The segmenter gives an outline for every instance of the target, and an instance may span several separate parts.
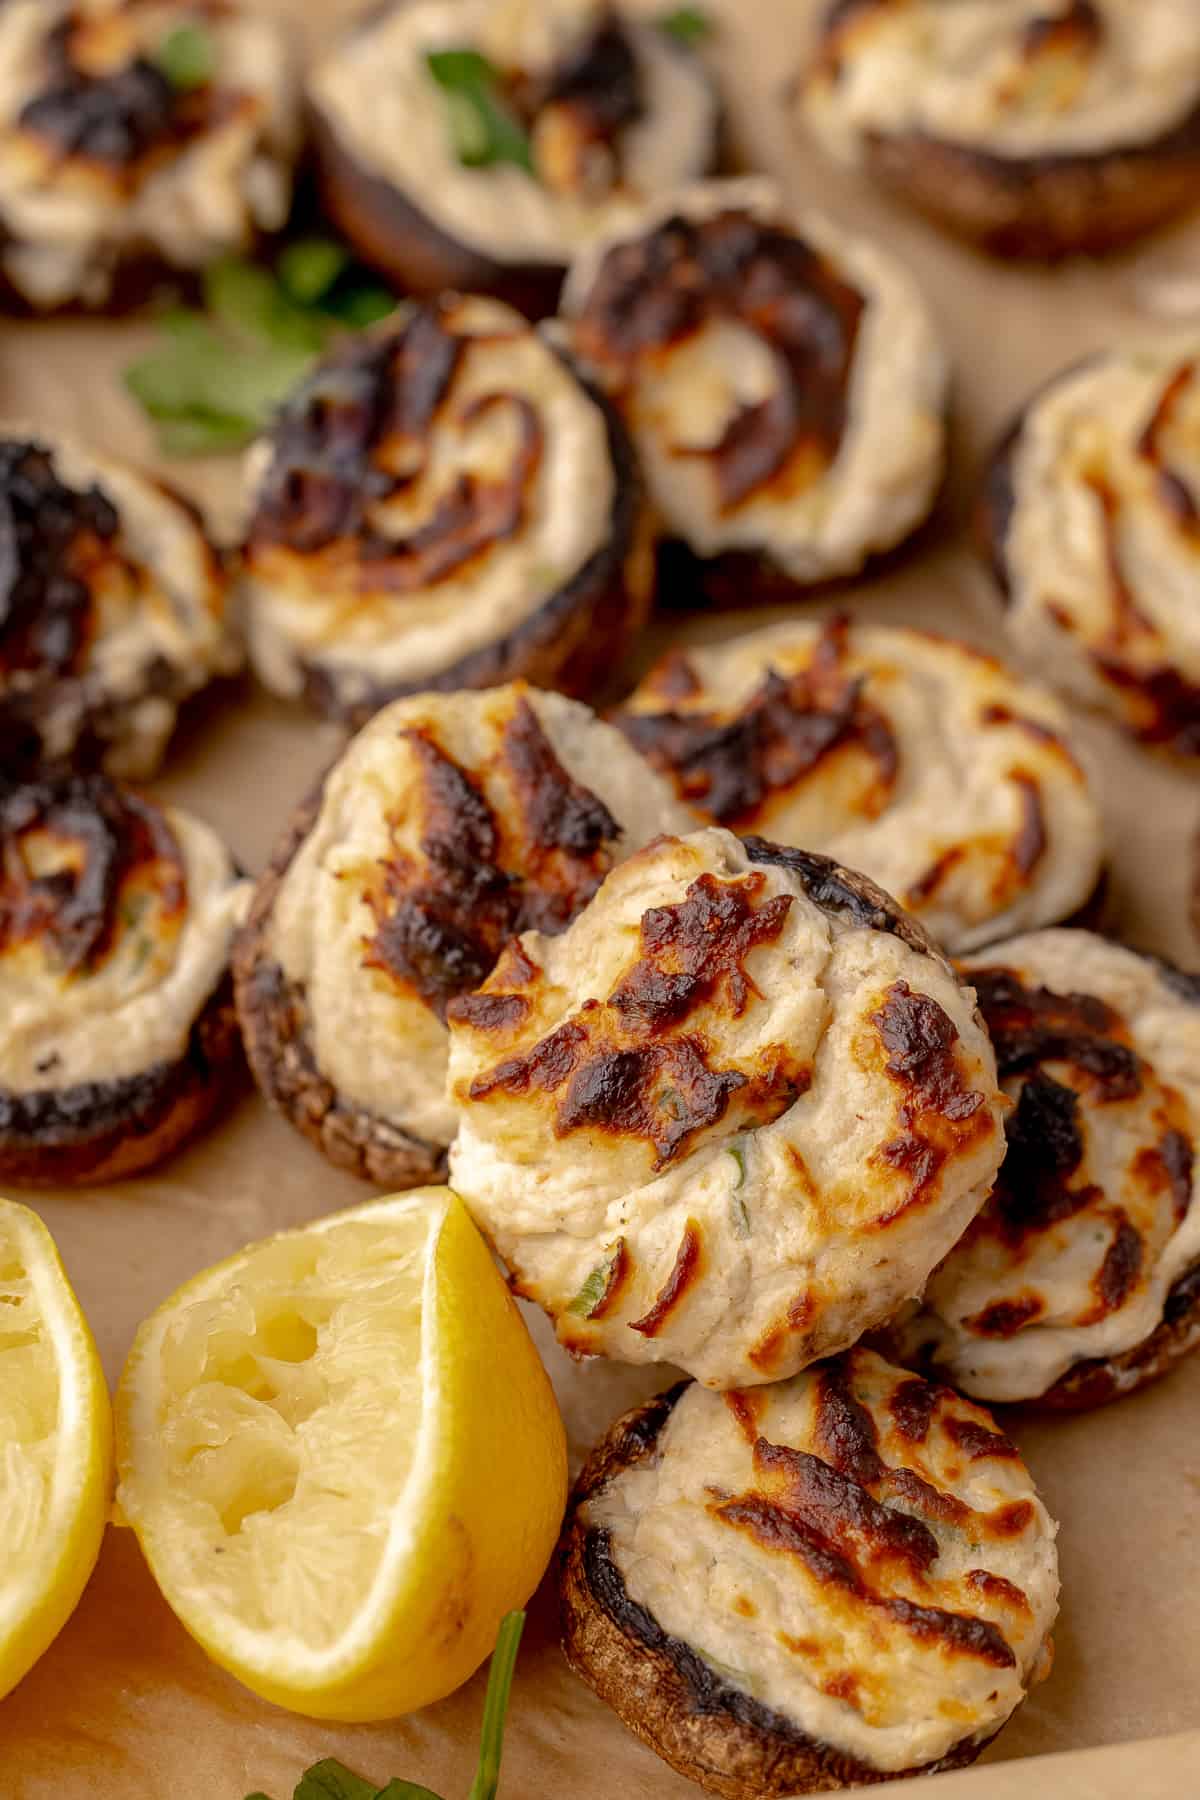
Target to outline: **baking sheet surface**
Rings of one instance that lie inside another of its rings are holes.
[[[1158,1800],[1200,1787],[1200,1356],[1159,1387],[1090,1418],[1015,1421],[1015,1432],[1061,1524],[1064,1599],[1055,1669],[976,1770],[931,1790],[972,1800],[1016,1800],[1032,1791],[1074,1800]],[[971,487],[984,447],[1021,399],[1054,368],[1116,337],[1200,328],[1200,223],[1155,239],[1132,258],[1045,273],[985,263],[820,159],[787,131],[779,101],[783,76],[798,59],[814,7],[810,0],[711,0],[724,22],[718,59],[729,84],[737,138],[748,161],[778,172],[801,205],[817,205],[890,243],[920,273],[956,367],[952,479],[937,518],[916,544],[867,581],[818,602],[882,620],[930,625],[1000,649],[996,602],[963,544]],[[130,1533],[113,1528],[82,1607],[35,1671],[0,1707],[0,1794],[7,1800],[167,1800],[168,1795],[236,1800],[255,1787],[286,1796],[306,1763],[332,1754],[380,1780],[401,1773],[453,1797],[465,1794],[472,1772],[483,1679],[426,1713],[385,1726],[338,1730],[299,1720],[261,1703],[205,1660],[160,1601]],[[115,1379],[139,1320],[186,1277],[252,1239],[362,1199],[369,1190],[333,1170],[249,1093],[219,1127],[154,1177],[90,1194],[39,1197]],[[553,1609],[544,1593],[534,1604],[516,1682],[503,1793],[589,1800],[684,1800],[698,1792],[642,1748],[566,1669],[555,1646]],[[339,742],[329,728],[247,689],[212,709],[175,746],[155,791],[205,814],[256,871],[290,810]],[[1200,779],[1125,746],[1104,724],[1081,721],[1081,746],[1098,774],[1112,842],[1115,912],[1130,941],[1196,964],[1200,953],[1187,921],[1191,849],[1200,819]],[[0,325],[0,406],[6,414],[81,432],[99,447],[152,460],[152,440],[116,375],[149,335],[140,323],[65,323]],[[616,1412],[665,1383],[650,1372],[570,1365],[533,1320],[559,1388],[576,1458]],[[237,514],[236,465],[176,465],[170,472],[225,522]],[[1170,1736],[1106,1758],[1067,1757],[1034,1774],[1000,1767],[1015,1758]],[[271,0],[308,30],[325,29],[348,5]],[[780,614],[670,624],[676,637],[718,637]],[[658,627],[647,658],[669,634]]]

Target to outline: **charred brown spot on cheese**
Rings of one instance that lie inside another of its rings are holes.
[[[608,870],[619,828],[600,801],[566,774],[528,701],[520,700],[504,729],[502,754],[516,794],[522,827],[504,829],[495,817],[479,782],[439,746],[430,728],[401,732],[421,768],[423,817],[420,860],[398,851],[382,865],[381,886],[369,896],[378,926],[366,949],[364,961],[408,986],[443,1017],[450,1002],[482,983],[511,939],[525,930],[561,931],[594,894]],[[492,1031],[512,1030],[529,1013],[528,999],[489,992],[455,1013],[456,1019]],[[532,966],[523,952],[514,947],[505,959],[504,975],[518,986],[530,982]]]
[[[1039,782],[1035,777],[1024,771],[1015,771],[1009,776],[1019,792],[1022,817],[1020,826],[1012,841],[1011,855],[1013,864],[1019,876],[1025,878],[1031,875],[1045,853],[1047,846],[1047,832]]]
[[[1019,1459],[1019,1453],[1015,1445],[1004,1435],[982,1425],[976,1420],[950,1413],[943,1422],[943,1428],[950,1441],[973,1461],[983,1459]]]
[[[450,1000],[446,1008],[446,1018],[456,1024],[464,1024],[479,1031],[511,1031],[524,1022],[530,1011],[530,1003],[524,996],[511,994],[469,993]]]
[[[96,626],[93,586],[102,574],[118,574],[124,565],[117,543],[121,523],[113,506],[96,485],[81,491],[70,487],[58,477],[50,450],[36,443],[5,439],[0,445],[0,697],[17,675],[60,675],[78,668]]]
[[[608,1002],[631,1025],[656,1034],[678,1024],[700,1005],[717,1003],[734,1018],[742,1015],[757,989],[743,966],[751,951],[779,940],[792,905],[792,896],[778,895],[760,900],[766,879],[757,873],[737,882],[723,881],[706,872],[690,885],[682,902],[648,909],[640,924],[641,958],[618,983]]]
[[[756,336],[770,354],[777,378],[768,397],[739,408],[714,446],[703,449],[674,444],[674,455],[704,459],[711,467],[721,510],[730,513],[762,493],[795,494],[819,479],[837,456],[847,422],[849,388],[864,300],[819,253],[795,235],[732,209],[697,222],[675,214],[642,238],[616,246],[605,256],[577,323],[582,352],[623,384],[635,384],[641,365],[692,338],[714,319],[731,320]]]
[[[1030,1501],[1022,1500],[1005,1504],[983,1517],[989,1534],[1001,1538],[1019,1537],[1029,1528],[1035,1518],[1034,1507]]]
[[[381,591],[400,599],[458,575],[465,567],[519,534],[543,451],[543,430],[533,405],[520,394],[497,391],[479,395],[455,409],[452,394],[461,363],[473,343],[503,341],[503,334],[469,335],[456,329],[454,299],[418,307],[394,330],[349,341],[326,358],[284,406],[273,432],[271,460],[258,494],[245,553],[250,566],[280,549],[329,565],[331,573],[351,557],[365,605]],[[428,518],[406,536],[388,536],[373,522],[380,503],[414,495],[433,467],[432,442],[439,430],[465,439],[478,423],[501,410],[512,415],[514,444],[507,468],[495,477],[460,471],[428,502]]]
[[[993,1603],[1001,1605],[1023,1614],[1028,1614],[1030,1610],[1028,1598],[1020,1587],[1005,1578],[982,1569],[967,1571],[964,1580],[967,1585]]]
[[[1200,685],[1191,681],[1173,664],[1162,660],[1147,668],[1135,668],[1118,656],[1101,650],[1093,653],[1093,658],[1108,683],[1126,697],[1129,703],[1131,725],[1139,738],[1148,743],[1168,747],[1185,756],[1200,756]]]
[[[650,1309],[640,1319],[630,1322],[630,1328],[649,1338],[657,1336],[702,1273],[703,1243],[700,1229],[694,1220],[688,1219],[671,1270]]]
[[[1070,4],[1060,13],[1035,16],[1026,23],[1021,33],[1020,50],[1023,58],[1031,62],[1047,54],[1060,55],[1077,49],[1086,52],[1100,49],[1106,39],[1106,29],[1103,18],[1091,0],[1070,0]]]
[[[1144,1247],[1141,1235],[1125,1215],[1119,1212],[1116,1232],[1105,1254],[1099,1270],[1092,1284],[1096,1299],[1093,1315],[1106,1316],[1125,1304],[1141,1277],[1144,1261]]]
[[[795,1340],[808,1331],[817,1309],[815,1297],[806,1290],[795,1297],[788,1305],[782,1317],[772,1324],[750,1350],[749,1359],[753,1366],[763,1374],[768,1374],[777,1369],[787,1351],[795,1348]]]
[[[504,731],[504,759],[511,772],[528,843],[536,851],[561,854],[565,859],[573,859],[576,866],[568,871],[576,889],[594,878],[598,858],[607,858],[611,846],[619,839],[622,830],[600,798],[568,775],[527,699],[520,699]],[[571,911],[577,910],[578,900],[570,900]]]
[[[738,1594],[733,1600],[733,1608],[742,1618],[753,1619],[758,1616],[758,1608],[750,1598],[743,1594]]]
[[[635,711],[618,714],[615,720],[632,744],[657,768],[673,777],[681,796],[719,823],[738,829],[750,826],[773,797],[801,785],[834,754],[855,749],[865,753],[874,769],[855,806],[865,817],[876,818],[891,798],[899,770],[899,750],[885,716],[864,697],[865,680],[839,673],[836,653],[830,657],[823,649],[840,641],[827,631],[809,667],[786,678],[771,668],[740,711],[728,717],[700,711],[651,713]]]
[[[954,1494],[939,1489],[912,1469],[886,1467],[881,1477],[881,1486],[889,1497],[901,1502],[919,1516],[929,1521],[957,1527],[967,1524],[973,1517],[971,1509]]]
[[[1113,1008],[1095,995],[1069,992],[1064,994],[1041,986],[1027,986],[1015,971],[999,966],[972,969],[970,977],[996,1052],[1001,1077],[1028,1072],[1044,1062],[1064,1062],[1089,1076],[1102,1100],[1116,1101],[1135,1097],[1141,1090],[1141,1061],[1131,1046],[1128,1025]]]
[[[904,1175],[908,1189],[903,1203],[879,1215],[875,1224],[884,1228],[933,1196],[947,1159],[967,1147],[980,1133],[991,1130],[991,1115],[984,1106],[984,1094],[964,1082],[957,1053],[959,1034],[948,1014],[931,996],[915,993],[903,980],[893,983],[871,1021],[887,1054],[885,1070],[904,1096],[898,1109],[899,1135],[885,1143],[876,1154],[876,1160]]]
[[[932,1420],[943,1391],[927,1381],[914,1377],[899,1384],[889,1395],[887,1405],[896,1429],[909,1443],[919,1444],[927,1440]]]
[[[816,1384],[814,1437],[820,1451],[836,1469],[863,1483],[878,1481],[884,1466],[877,1450],[877,1435],[872,1415],[853,1393],[848,1358],[842,1356],[831,1359],[820,1368]]]
[[[694,696],[701,691],[702,685],[694,665],[684,650],[674,647],[665,654],[645,678],[643,689],[662,699],[681,699]],[[624,715],[618,714],[615,722],[622,724]]]
[[[965,1321],[969,1330],[980,1336],[1004,1340],[1014,1337],[1027,1326],[1041,1317],[1045,1309],[1045,1303],[1039,1295],[1029,1295],[991,1303],[979,1313]]]
[[[80,57],[85,48],[86,22],[77,14],[60,21],[47,35],[43,54],[47,85],[21,108],[18,119],[19,129],[44,142],[56,160],[77,159],[98,165],[132,187],[139,174],[207,130],[236,106],[235,95],[206,83],[185,91],[174,86],[159,65],[140,53],[112,71],[101,74],[89,69]]]
[[[158,930],[180,918],[188,900],[183,855],[164,815],[157,808],[100,775],[47,774],[29,781],[0,785],[0,955],[40,940],[64,970],[79,976],[93,970],[134,922],[126,913],[154,902]]]
[[[586,153],[597,145],[616,151],[621,133],[638,122],[643,113],[642,83],[638,63],[624,26],[616,16],[609,13],[569,46],[564,56],[551,70],[536,80],[520,74],[508,85],[514,106],[533,133],[534,153],[542,177],[558,188],[587,190],[592,167]],[[538,152],[552,124],[555,155],[548,157]]]
[[[753,1447],[758,1441],[760,1434],[758,1421],[759,1401],[753,1390],[733,1390],[725,1393],[723,1397],[725,1405],[734,1418],[743,1437]]]
[[[616,1135],[644,1138],[653,1146],[656,1170],[673,1160],[692,1137],[721,1121],[733,1094],[747,1085],[745,1076],[736,1071],[714,1071],[708,1066],[703,1046],[694,1038],[684,1037],[664,1044],[627,1048],[602,1048],[572,1074],[554,1120],[555,1134],[561,1137],[588,1126]]]
[[[1172,371],[1137,444],[1138,455],[1154,467],[1158,498],[1173,526],[1188,540],[1200,545],[1200,505],[1194,492],[1179,472],[1168,465],[1165,437],[1176,421],[1180,405],[1195,383],[1197,376],[1197,364],[1188,360]]]

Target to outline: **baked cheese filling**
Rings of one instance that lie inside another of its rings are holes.
[[[238,877],[228,852],[210,827],[177,808],[161,808],[100,776],[51,775],[6,786],[0,796],[0,1088],[10,1094],[104,1086],[171,1064],[183,1056],[192,1026],[227,970],[231,939],[250,902],[250,884]]]
[[[568,277],[562,304],[579,354],[613,398],[635,441],[649,488],[667,529],[704,558],[738,550],[764,554],[797,582],[854,571],[872,553],[897,543],[927,514],[943,467],[946,368],[930,315],[911,277],[886,253],[815,214],[792,221],[773,183],[750,179],[700,184],[656,203],[633,225],[615,230],[581,252]]]
[[[361,171],[386,181],[450,238],[499,262],[565,263],[580,243],[631,214],[641,200],[704,174],[714,156],[718,105],[709,77],[696,57],[660,29],[593,0],[404,0],[350,33],[315,68],[308,83],[312,101]],[[484,59],[529,146],[524,156],[476,166],[464,160],[454,130],[453,99],[436,80],[428,59],[455,51]]]
[[[849,1342],[915,1292],[981,1204],[1002,1154],[1001,1101],[990,1048],[967,997],[944,962],[868,883],[865,895],[826,859],[709,829],[681,838],[663,838],[616,868],[573,924],[557,938],[529,931],[506,951],[481,989],[451,1004],[450,1088],[460,1114],[450,1178],[509,1265],[520,1290],[546,1308],[568,1348],[634,1362],[672,1361],[714,1387],[774,1380]]]
[[[617,483],[604,414],[572,370],[538,331],[497,301],[451,297],[401,314],[396,322],[333,353],[286,404],[270,437],[251,452],[255,498],[242,559],[252,655],[265,683],[279,693],[296,694],[312,669],[328,672],[346,702],[367,696],[373,687],[423,681],[518,629],[569,583],[609,541]]]
[[[928,1355],[958,1386],[988,1401],[1039,1398],[1078,1361],[1118,1356],[1144,1342],[1161,1322],[1171,1286],[1200,1260],[1200,982],[1084,931],[1038,932],[995,947],[967,966],[996,1049],[1002,1084],[1014,1105],[1007,1122],[1008,1151],[991,1198],[929,1283],[924,1310],[901,1331],[902,1345]]]
[[[1009,588],[1008,630],[1024,658],[1080,700],[1117,714],[1138,736],[1200,754],[1200,611],[1195,602],[1200,573],[1200,342],[1193,338],[1101,354],[1058,378],[1028,406],[1010,454],[1011,510],[1000,548]]]
[[[836,616],[823,624],[788,622],[713,646],[670,651],[629,698],[614,720],[650,763],[673,781],[681,798],[731,830],[823,852],[877,880],[951,950],[966,949],[1021,928],[1056,922],[1082,907],[1100,878],[1103,845],[1100,815],[1083,770],[1069,747],[1067,713],[1053,697],[969,646],[913,630],[858,625]]]
[[[1056,155],[1094,156],[1156,142],[1187,122],[1200,106],[1200,45],[1192,0],[861,0],[835,9],[800,93],[807,121],[834,155],[853,162],[874,137],[927,137],[1011,159]]]
[[[287,870],[274,905],[268,945],[289,980],[301,989],[317,1069],[335,1086],[340,1099],[430,1143],[448,1143],[456,1117],[446,1092],[446,1006],[486,977],[511,935],[526,928],[560,931],[593,894],[612,865],[662,830],[687,828],[687,813],[613,729],[576,702],[517,684],[476,694],[424,695],[392,704],[362,730],[325,780],[319,813]]]
[[[942,1387],[931,1387],[860,1347],[772,1387],[716,1395],[694,1384],[681,1395],[647,1459],[618,1474],[583,1504],[581,1517],[615,1567],[629,1599],[706,1665],[722,1684],[767,1709],[778,1728],[793,1728],[883,1773],[920,1769],[965,1741],[985,1742],[1049,1668],[1049,1635],[1059,1603],[1055,1529],[1017,1451],[986,1412]]]
[[[287,218],[299,134],[298,85],[283,34],[272,22],[225,0],[7,0],[0,12],[0,219],[6,232],[0,267],[29,304],[46,308],[74,300],[96,305],[107,299],[115,269],[124,258],[149,254],[176,267],[198,267],[225,251],[246,248],[260,231],[277,231]],[[195,66],[179,64],[180,45],[191,46]]]
[[[69,757],[97,714],[105,718],[103,735],[116,743],[111,761],[145,773],[157,762],[173,725],[179,701],[217,675],[232,673],[240,665],[241,651],[225,617],[225,580],[201,527],[184,504],[132,469],[90,453],[71,440],[47,437],[27,425],[0,424],[0,532],[8,548],[3,576],[5,609],[0,626],[0,728],[23,722],[40,738],[46,758]]]

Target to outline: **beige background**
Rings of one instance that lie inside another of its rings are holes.
[[[945,1800],[1008,1800],[1052,1793],[1060,1800],[1165,1800],[1200,1787],[1200,1357],[1161,1387],[1095,1416],[1057,1422],[1015,1419],[1016,1432],[1061,1524],[1064,1600],[1055,1670],[974,1773],[939,1779]],[[746,160],[779,171],[802,204],[819,204],[888,242],[920,271],[957,368],[952,481],[938,519],[910,551],[838,601],[877,618],[932,624],[999,648],[996,602],[959,541],[982,448],[1031,386],[1063,362],[1116,336],[1200,326],[1200,225],[1155,240],[1134,258],[1046,273],[987,264],[823,163],[787,130],[779,94],[802,49],[812,0],[724,0],[720,60]],[[292,1718],[259,1702],[206,1662],[159,1600],[129,1533],[113,1529],[81,1609],[32,1675],[0,1707],[0,1793],[8,1800],[130,1800],[169,1795],[235,1800],[258,1786],[285,1800],[305,1763],[332,1753],[372,1776],[408,1775],[458,1800],[471,1780],[482,1680],[425,1714],[381,1727],[337,1731]],[[154,1178],[93,1194],[39,1198],[115,1378],[138,1321],[183,1279],[249,1240],[363,1198],[364,1188],[333,1171],[249,1094],[216,1131]],[[516,1686],[503,1793],[591,1800],[682,1800],[697,1792],[642,1749],[566,1670],[555,1647],[553,1609],[543,1593],[534,1604]],[[291,807],[337,744],[330,729],[247,690],[211,711],[176,746],[156,791],[203,811],[256,870]],[[1114,856],[1116,912],[1130,940],[1196,962],[1186,915],[1190,847],[1200,818],[1200,778],[1123,746],[1104,724],[1082,722],[1082,742],[1101,778]],[[0,408],[149,460],[153,443],[115,376],[148,334],[135,323],[0,326]],[[617,1410],[659,1385],[649,1374],[567,1365],[538,1324],[578,1454]],[[170,471],[225,520],[236,511],[236,468],[228,463]],[[1020,1768],[1011,1759],[1185,1733],[1160,1744]],[[349,6],[273,0],[274,9],[323,26]],[[711,619],[691,626],[692,635],[728,634],[735,622]]]

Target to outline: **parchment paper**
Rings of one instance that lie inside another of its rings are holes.
[[[1160,1800],[1200,1792],[1200,1355],[1159,1387],[1091,1417],[1011,1422],[1061,1527],[1064,1597],[1055,1670],[973,1773],[939,1779],[946,1800],[1016,1800],[1034,1792],[1072,1800]],[[935,523],[872,579],[823,600],[878,619],[933,625],[1001,649],[997,603],[962,544],[969,497],[984,446],[1030,388],[1059,365],[1118,336],[1200,323],[1200,223],[1155,239],[1132,258],[1047,272],[995,265],[950,242],[851,176],[833,170],[788,130],[779,99],[784,78],[798,60],[814,10],[812,0],[709,0],[723,20],[720,62],[744,159],[779,172],[796,195],[876,234],[919,270],[957,367],[952,478]],[[285,1799],[306,1763],[332,1753],[381,1781],[398,1772],[459,1800],[473,1769],[483,1678],[426,1713],[380,1727],[332,1730],[267,1707],[208,1663],[159,1599],[130,1533],[112,1528],[84,1603],[40,1665],[0,1707],[0,1795],[6,1800],[238,1799],[255,1787]],[[248,1092],[230,1115],[158,1176],[97,1192],[34,1197],[57,1238],[114,1380],[139,1320],[186,1277],[250,1240],[362,1199],[370,1190],[335,1171]],[[698,1792],[642,1748],[566,1669],[556,1648],[553,1606],[544,1592],[534,1602],[516,1682],[503,1794],[594,1800],[683,1800]],[[292,806],[338,745],[336,733],[246,687],[207,710],[175,746],[155,791],[204,813],[255,871]],[[1191,848],[1200,814],[1200,778],[1128,747],[1105,724],[1083,720],[1080,738],[1100,780],[1115,866],[1114,909],[1129,940],[1194,963],[1200,952],[1186,921]],[[153,460],[150,433],[115,377],[148,336],[140,323],[0,324],[0,411],[81,432],[99,447]],[[539,1320],[531,1320],[563,1400],[576,1459],[615,1413],[665,1383],[650,1372],[568,1364]],[[177,465],[169,472],[226,521],[237,511],[237,464]],[[343,1],[270,0],[305,33],[324,29],[352,9]],[[772,615],[671,623],[678,637],[722,637]],[[996,1767],[1020,1758],[1129,1742],[1119,1754],[1059,1756],[1046,1765]],[[660,625],[643,661],[667,641]]]

